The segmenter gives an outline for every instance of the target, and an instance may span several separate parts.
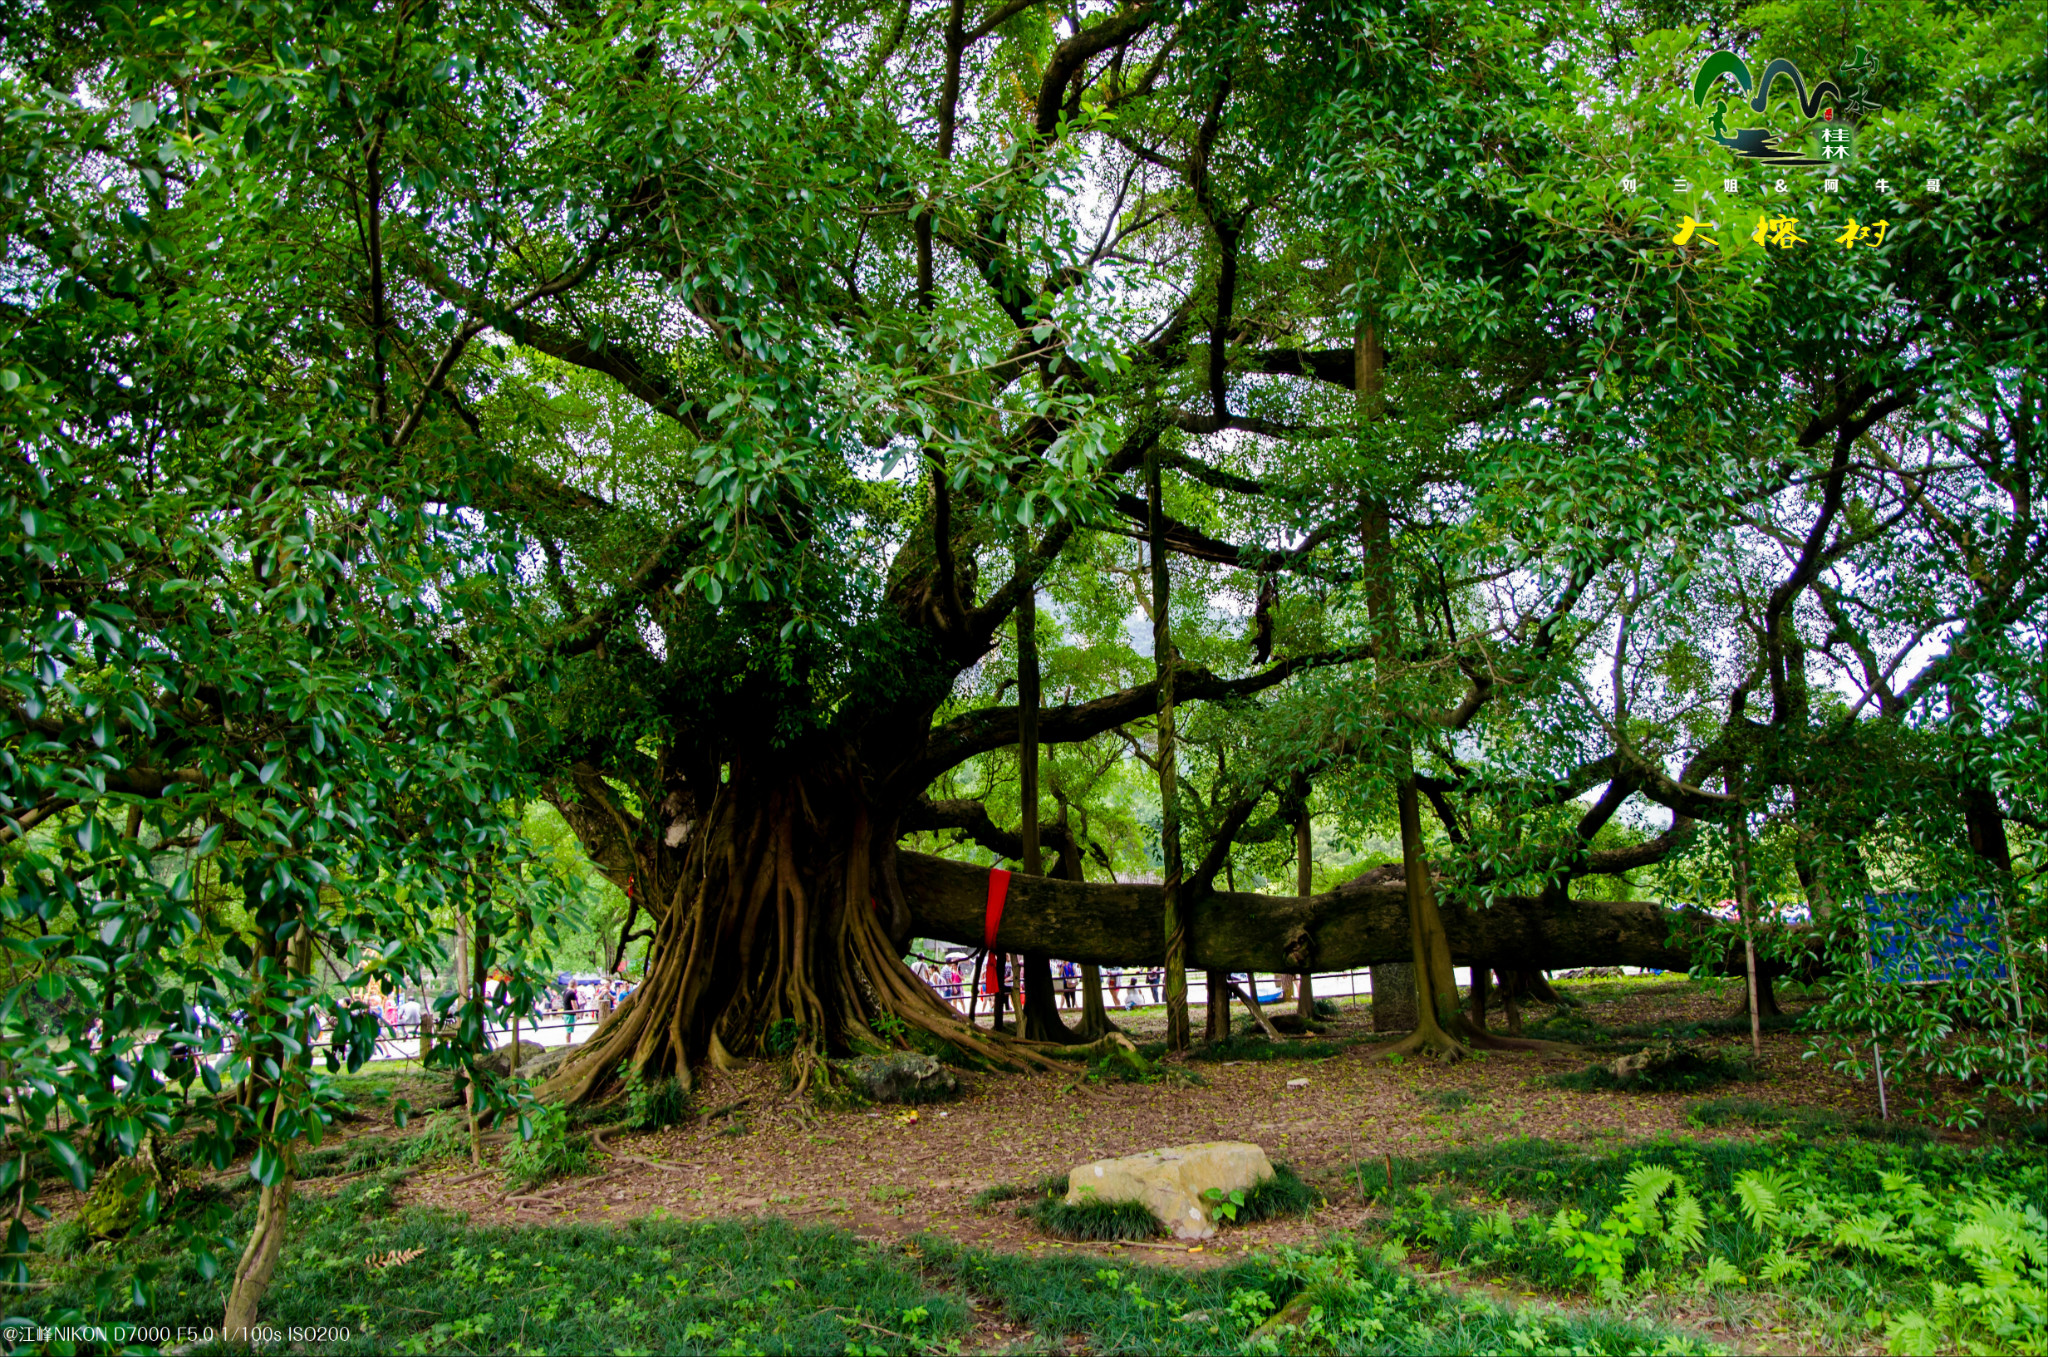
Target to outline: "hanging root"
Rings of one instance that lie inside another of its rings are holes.
[[[1064,1047],[980,1030],[953,1012],[898,956],[871,901],[870,834],[863,814],[836,836],[815,823],[803,796],[779,793],[758,814],[717,819],[682,872],[649,949],[649,971],[641,986],[546,1083],[545,1094],[578,1103],[619,1097],[618,1074],[636,1068],[649,1082],[670,1075],[693,1087],[701,1064],[727,1069],[735,1057],[787,1056],[799,1096],[831,1084],[833,1052],[912,1045],[948,1050],[970,1063],[1012,1070],[1063,1068]],[[799,830],[807,826],[842,845],[832,858],[803,860],[798,851]]]
[[[1052,1070],[1064,1069],[1074,1058],[1074,1048],[985,1031],[966,1022],[909,969],[899,957],[871,910],[856,910],[850,934],[852,964],[865,981],[880,1012],[936,1039],[967,1057],[1000,1068],[1015,1070],[1024,1067]]]

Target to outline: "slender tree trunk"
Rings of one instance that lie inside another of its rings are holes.
[[[2012,854],[2004,818],[1995,794],[1980,774],[1968,771],[1963,774],[1962,794],[1967,842],[1973,854],[2003,877],[2012,873]],[[1952,723],[1960,726],[1973,738],[1982,726],[1979,707],[1969,679],[1965,678],[1951,683],[1948,688],[1948,705]]]
[[[1475,961],[1471,968],[1471,1021],[1483,1030],[1487,1025],[1487,1011],[1489,1002],[1490,966],[1482,961]]]
[[[455,1011],[459,1014],[474,996],[476,963],[477,958],[472,939],[472,930],[468,914],[458,910],[456,921],[457,989]],[[473,1169],[481,1167],[481,1134],[478,1117],[475,1081],[471,1079],[464,1086],[464,1101]]]
[[[1104,1005],[1100,967],[1097,963],[1082,963],[1083,1009],[1080,1033],[1083,1039],[1089,1041],[1097,1040],[1114,1029]]]
[[[1036,583],[1021,593],[1015,614],[1019,700],[1019,758],[1022,856],[1020,865],[1025,876],[1044,876],[1039,814],[1041,674],[1036,632]],[[1034,953],[1023,956],[1019,1030],[1026,1039],[1065,1044],[1075,1039],[1059,1013],[1058,995],[1047,954]],[[1018,530],[1015,566],[1020,579],[1029,572],[1033,555],[1029,532]]]
[[[1313,894],[1313,851],[1312,826],[1304,788],[1299,816],[1296,825],[1297,894],[1305,899]],[[1316,1019],[1312,972],[1305,969],[1299,974],[1296,998],[1296,1012],[1305,1030]]]
[[[1746,969],[1746,996],[1752,1036],[1753,1055],[1760,1059],[1760,1008],[1754,940],[1754,902],[1752,898],[1747,813],[1738,800],[1730,826],[1732,868],[1738,913],[1742,922]],[[1731,788],[1738,796],[1740,788]]]
[[[297,1056],[274,1051],[281,1071],[259,1145],[268,1142],[279,1156],[281,1177],[274,1183],[260,1188],[257,1218],[249,1240],[239,1260],[223,1314],[223,1338],[226,1343],[255,1346],[252,1331],[282,1252],[295,1177],[294,1141],[276,1139],[286,1100],[284,1085],[293,1067],[302,1069],[311,1063],[311,1044],[309,1032]],[[291,992],[292,982],[311,973],[313,939],[306,911],[302,908],[297,929],[287,950],[286,991]],[[260,1053],[252,1053],[250,1081],[256,1080]],[[258,956],[272,951],[265,946]]]
[[[1206,971],[1205,975],[1206,1005],[1205,1038],[1209,1041],[1219,1041],[1229,1036],[1229,974],[1221,971]]]
[[[277,1184],[260,1189],[257,1218],[249,1241],[240,1259],[226,1305],[223,1321],[223,1340],[229,1344],[254,1346],[253,1330],[258,1316],[258,1307],[272,1281],[282,1249],[293,1185],[290,1174]]]
[[[1187,936],[1181,907],[1182,863],[1176,765],[1174,695],[1175,665],[1170,622],[1170,582],[1159,459],[1156,442],[1148,447],[1145,464],[1149,512],[1148,535],[1153,613],[1153,646],[1159,693],[1157,745],[1161,799],[1162,903],[1165,945],[1164,972],[1168,1047],[1174,1051],[1185,1051],[1191,1042],[1186,979]]]

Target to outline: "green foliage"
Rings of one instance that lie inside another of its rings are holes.
[[[1273,1175],[1244,1192],[1232,1220],[1238,1224],[1290,1216],[1307,1216],[1323,1202],[1323,1195],[1303,1181],[1293,1167],[1276,1161]]]
[[[1072,1255],[1041,1257],[971,1252],[946,1239],[921,1241],[924,1263],[936,1275],[1002,1302],[1005,1312],[1047,1338],[1086,1341],[1091,1351],[1202,1355],[1220,1351],[1418,1354],[1450,1352],[1702,1354],[1713,1350],[1699,1340],[1606,1316],[1560,1313],[1529,1306],[1514,1308],[1424,1284],[1361,1254],[1354,1242],[1339,1235],[1310,1249],[1287,1248],[1218,1268],[1103,1267],[1095,1260]]]
[[[2048,1167],[2028,1153],[1860,1143],[1813,1145],[1791,1139],[1760,1142],[1666,1143],[1592,1155],[1538,1141],[1515,1142],[1399,1165],[1401,1185],[1389,1195],[1380,1164],[1361,1165],[1360,1189],[1393,1207],[1387,1228],[1392,1238],[1432,1249],[1452,1267],[1517,1274],[1546,1287],[1589,1290],[1614,1302],[1649,1291],[1781,1292],[1832,1342],[1866,1341],[1871,1331],[1886,1331],[1895,1347],[2023,1351],[2048,1271],[2048,1223],[2038,1206],[2048,1187]],[[1469,1185],[1457,1195],[1420,1186],[1424,1178]],[[1478,1185],[1499,1204],[1483,1208],[1463,1200]]]
[[[1262,1035],[1255,1036],[1233,1033],[1230,1037],[1197,1045],[1188,1053],[1188,1059],[1209,1062],[1222,1062],[1325,1059],[1341,1053],[1349,1042],[1290,1039],[1275,1041]]]
[[[1736,1080],[1754,1080],[1757,1076],[1746,1058],[1738,1054],[1669,1042],[1660,1046],[1645,1049],[1632,1058],[1640,1062],[1640,1067],[1618,1075],[1612,1063],[1595,1064],[1581,1071],[1548,1076],[1544,1082],[1552,1086],[1582,1091],[1682,1092],[1693,1091]]]
[[[1068,1181],[1065,1175],[1040,1181],[1033,1196],[1017,1213],[1054,1237],[1075,1240],[1143,1240],[1166,1232],[1148,1207],[1137,1201],[1107,1201],[1096,1198],[1090,1189],[1083,1189],[1081,1201],[1067,1203]]]
[[[373,1142],[375,1149],[364,1147],[365,1167],[371,1166],[367,1161],[372,1155],[398,1167],[408,1167],[468,1155],[470,1139],[466,1116],[460,1110],[444,1110],[425,1118],[417,1130],[409,1135]]]
[[[638,1130],[656,1130],[682,1124],[690,1116],[690,1094],[686,1086],[673,1076],[664,1077],[651,1086],[647,1084],[641,1071],[636,1067],[628,1070],[624,1082],[625,1105],[624,1124]]]
[[[302,1202],[263,1316],[269,1325],[348,1327],[350,1339],[317,1347],[318,1352],[371,1353],[460,1351],[758,1353],[911,1353],[966,1335],[970,1318],[962,1302],[921,1280],[914,1258],[831,1231],[799,1229],[777,1220],[690,1223],[648,1216],[618,1227],[474,1228],[449,1213],[420,1209],[390,1210],[390,1182],[380,1177]],[[128,1279],[158,1267],[156,1316],[171,1326],[217,1326],[227,1278],[202,1276],[162,1231],[132,1241],[119,1257],[90,1256],[52,1269],[53,1286],[22,1298],[14,1312],[38,1319],[73,1309],[106,1324],[124,1318]],[[384,1267],[370,1267],[371,1260],[415,1252],[419,1255]],[[254,1207],[246,1204],[230,1228],[246,1229]]]
[[[1688,1123],[1703,1127],[1717,1127],[1736,1122],[1762,1128],[1785,1127],[1809,1139],[1832,1134],[1849,1134],[1868,1139],[1924,1144],[1933,1138],[1928,1129],[1908,1122],[1865,1117],[1851,1118],[1830,1110],[1803,1105],[1784,1106],[1746,1097],[1726,1097],[1704,1101],[1688,1109]]]
[[[500,1165],[508,1188],[515,1192],[529,1191],[549,1181],[590,1172],[592,1150],[587,1135],[569,1130],[567,1110],[557,1102],[540,1102],[521,1124],[521,1136],[506,1149]]]
[[[786,1057],[795,1051],[801,1036],[801,1031],[795,1019],[783,1017],[768,1025],[763,1037],[763,1047],[771,1056]]]
[[[1089,1059],[1083,1077],[1092,1083],[1112,1082],[1149,1084],[1157,1083],[1198,1084],[1204,1082],[1202,1074],[1177,1063],[1171,1063],[1160,1059],[1166,1052],[1165,1042],[1132,1046],[1113,1044]]]

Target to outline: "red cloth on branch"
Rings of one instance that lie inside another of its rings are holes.
[[[999,990],[1000,964],[994,948],[1011,876],[1007,869],[991,867],[985,919],[985,944],[988,954],[984,992],[993,996]]]

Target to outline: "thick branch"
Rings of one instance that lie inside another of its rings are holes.
[[[1305,936],[1312,944],[1317,969],[1335,971],[1412,958],[1402,869],[1382,867],[1323,895],[1278,897],[1242,892],[1218,892],[1187,902],[1190,967],[1226,971],[1294,971],[1300,967],[1286,949]],[[1476,911],[1445,900],[1440,906],[1451,952],[1460,962],[1507,957],[1523,966],[1632,965],[1685,971],[1694,957],[1668,941],[1678,913],[1648,902],[1567,901],[1555,905],[1515,896]],[[998,947],[1099,964],[1157,964],[1165,958],[1159,885],[1077,883],[1048,878],[1012,878],[997,937]],[[984,939],[987,870],[918,853],[898,852],[897,867],[917,935],[979,947]]]
[[[946,770],[973,756],[1014,743],[1017,717],[1014,706],[985,708],[964,714],[931,731],[923,757],[911,764],[905,775],[912,790],[920,789]],[[1254,695],[1306,670],[1370,659],[1377,649],[1369,643],[1343,649],[1289,658],[1240,679],[1222,679],[1203,667],[1184,667],[1175,675],[1175,700],[1226,700]],[[1136,719],[1157,713],[1159,698],[1157,682],[1132,687],[1085,703],[1046,708],[1039,725],[1042,742],[1069,743],[1085,740]]]

